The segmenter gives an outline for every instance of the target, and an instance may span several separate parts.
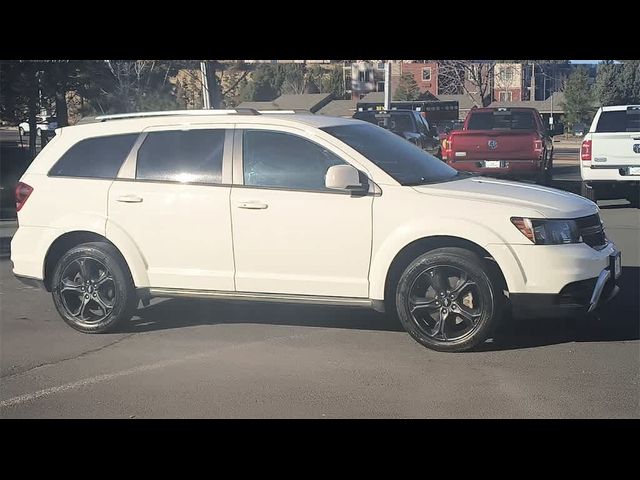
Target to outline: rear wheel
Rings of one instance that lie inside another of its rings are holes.
[[[546,186],[551,185],[552,181],[553,162],[552,155],[546,161],[538,175],[538,183]]]
[[[66,323],[75,329],[85,333],[101,333],[109,331],[130,318],[134,312],[138,302],[134,285],[127,267],[119,252],[111,245],[105,242],[92,242],[76,246],[63,255],[54,269],[52,281],[52,294],[56,308]]]
[[[631,205],[630,206],[634,208],[640,208],[640,186],[636,186],[627,196],[627,200],[629,201]]]
[[[395,300],[396,311],[405,330],[417,341],[428,348],[440,351],[456,352],[469,350],[483,342],[489,336],[498,320],[500,310],[498,304],[499,292],[483,267],[481,259],[474,253],[461,248],[439,248],[421,255],[406,268],[397,284]]]

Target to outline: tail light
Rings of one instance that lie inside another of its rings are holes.
[[[442,142],[442,156],[444,161],[448,160],[453,161],[452,154],[451,156],[452,151],[451,149],[452,143],[450,139],[450,137],[446,137]]]
[[[539,139],[534,139],[533,145],[534,153],[535,154],[541,157],[543,153],[543,141]]]
[[[16,211],[20,211],[33,191],[33,188],[29,185],[22,182],[18,182],[15,189]]]
[[[581,149],[581,160],[584,162],[590,162],[592,159],[592,140],[585,140],[582,142]]]

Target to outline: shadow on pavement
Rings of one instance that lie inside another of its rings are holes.
[[[369,310],[338,307],[310,306],[283,304],[221,301],[197,299],[169,299],[139,310],[137,316],[121,330],[128,332],[138,332],[164,330],[198,325],[237,324],[247,323],[273,325],[292,325],[313,327],[402,332],[402,326],[391,317]],[[505,318],[492,340],[474,351],[494,351],[518,349],[572,342],[594,342],[640,340],[640,307],[638,293],[640,289],[640,267],[624,267],[621,282],[621,292],[595,316],[572,319],[531,319]]]
[[[600,210],[619,209],[627,209],[634,208],[628,201],[622,200],[623,203],[619,203],[606,205],[599,205]],[[640,207],[634,207],[636,208],[640,208]]]
[[[621,291],[610,303],[604,306],[596,315],[579,318],[541,319],[521,319],[509,317],[504,319],[502,324],[495,333],[493,342],[485,343],[477,351],[508,350],[526,348],[572,342],[595,342],[628,341],[640,339],[640,267],[623,267],[622,276],[620,280]]]
[[[308,305],[279,304],[264,302],[249,302],[197,299],[168,299],[139,310],[137,314],[139,318],[134,317],[122,330],[132,332],[154,331],[200,325],[231,324],[246,324],[291,325],[300,326],[400,332],[404,330],[398,322],[389,317],[371,310],[365,309]]]

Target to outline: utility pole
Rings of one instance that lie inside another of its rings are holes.
[[[390,110],[391,94],[391,62],[387,61],[385,64],[385,78],[384,101],[384,110]]]
[[[203,109],[211,109],[210,102],[210,98],[208,82],[207,67],[206,61],[200,61],[200,65],[202,80]]]
[[[532,71],[530,87],[531,89],[531,93],[530,100],[535,101],[536,99],[535,94],[536,88],[535,67],[535,63],[536,62],[532,63]]]

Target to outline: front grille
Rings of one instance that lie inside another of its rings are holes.
[[[593,215],[576,219],[576,221],[579,233],[586,244],[595,249],[601,249],[605,247],[607,243],[607,241],[602,223],[599,214],[595,214]]]

